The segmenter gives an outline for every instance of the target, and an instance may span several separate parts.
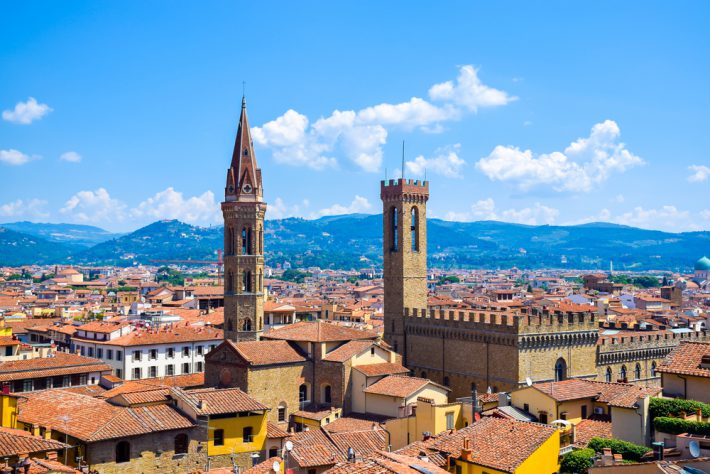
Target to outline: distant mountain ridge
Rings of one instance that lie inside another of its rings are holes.
[[[551,268],[606,269],[613,259],[614,269],[688,271],[699,257],[710,253],[710,232],[669,233],[601,222],[570,226],[533,226],[492,221],[458,222],[428,219],[428,249],[430,266],[441,268]],[[62,240],[56,231],[49,230],[53,242],[28,226],[36,235],[9,229],[0,232],[0,265],[68,263],[85,264],[111,264],[125,266],[157,260],[216,260],[216,250],[223,247],[223,230],[221,226],[204,228],[173,220],[155,222],[126,235],[115,235],[98,228],[76,229],[79,235],[89,235],[95,239],[108,238],[89,247],[77,244],[73,237]],[[350,214],[309,220],[293,218],[266,221],[265,228],[266,263],[273,266],[287,262],[296,267],[317,266],[323,268],[355,269],[382,265],[382,215]]]
[[[26,221],[19,222],[0,224],[0,226],[14,231],[42,238],[50,242],[66,244],[74,244],[79,246],[90,247],[99,243],[124,235],[110,232],[98,227],[87,225],[70,224],[38,223],[34,223]]]

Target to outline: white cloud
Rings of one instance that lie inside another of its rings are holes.
[[[368,213],[372,208],[371,203],[364,197],[356,195],[351,203],[345,206],[340,204],[335,204],[327,208],[322,209],[311,215],[311,218],[316,218],[325,216],[360,213]]]
[[[497,210],[496,202],[491,198],[487,198],[473,203],[468,212],[448,212],[444,218],[448,220],[461,221],[492,220],[530,225],[554,224],[559,216],[559,210],[554,208],[543,205],[538,202],[534,203],[532,207],[527,207],[519,209],[513,208],[501,210]]]
[[[703,182],[707,180],[710,176],[710,167],[702,165],[692,165],[687,168],[694,173],[686,179],[690,182]]]
[[[19,124],[29,124],[36,120],[40,119],[53,110],[46,104],[39,104],[35,98],[31,97],[25,102],[18,102],[15,106],[14,110],[4,110],[2,113],[2,118],[6,121]]]
[[[475,112],[482,107],[502,106],[515,99],[504,92],[484,85],[477,76],[477,71],[471,66],[462,66],[455,84],[451,81],[432,86],[429,92],[430,100],[442,102],[438,105],[421,98],[413,97],[405,102],[393,104],[383,103],[358,110],[335,110],[329,116],[319,118],[313,123],[304,115],[290,109],[279,117],[259,127],[252,127],[252,135],[257,143],[271,149],[274,159],[279,162],[296,166],[305,166],[317,170],[337,166],[336,155],[341,154],[361,169],[368,172],[380,171],[383,157],[382,147],[386,144],[390,129],[408,131],[419,129],[428,133],[437,133],[443,130],[442,123],[460,119],[465,113]]]
[[[213,191],[207,191],[200,195],[187,198],[180,192],[169,187],[163,191],[159,192],[143,201],[130,211],[130,216],[137,219],[157,220],[162,219],[177,219],[186,223],[204,225],[222,222],[222,216],[219,203],[215,202],[215,197]]]
[[[267,210],[266,217],[270,219],[282,219],[290,217],[299,217],[303,215],[306,209],[310,206],[310,202],[305,198],[301,203],[289,205],[285,203],[281,197],[277,197],[273,203],[269,203]]]
[[[614,213],[607,209],[603,209],[597,214],[573,221],[564,223],[564,225],[575,225],[593,222],[608,222],[642,228],[674,232],[710,230],[710,209],[702,210],[697,213],[679,208],[673,205],[664,205],[657,208],[646,208],[638,206],[626,212]]]
[[[0,150],[0,162],[8,164],[17,166],[25,164],[34,158],[17,150],[13,149],[7,150]]]
[[[463,106],[471,111],[477,111],[479,107],[489,107],[505,105],[518,98],[509,96],[506,92],[492,88],[482,83],[478,76],[478,72],[472,65],[467,65],[460,68],[459,74],[455,85],[452,81],[448,81],[432,86],[429,91],[429,95],[432,100],[440,100],[454,103],[454,104]]]
[[[77,163],[81,161],[82,160],[82,156],[76,152],[72,151],[68,151],[60,155],[60,160],[73,163]]]
[[[612,173],[621,173],[631,168],[644,164],[643,160],[629,151],[623,143],[619,141],[620,129],[614,121],[608,120],[593,126],[589,137],[579,139],[572,143],[562,152],[556,151],[551,153],[535,156],[531,150],[523,150],[510,146],[496,146],[489,156],[483,158],[476,163],[476,167],[493,181],[506,181],[515,184],[519,189],[526,191],[539,186],[546,186],[560,192],[588,192],[608,179]]]
[[[461,145],[457,144],[450,147],[444,148],[437,150],[434,156],[430,158],[426,158],[422,155],[418,156],[412,161],[405,162],[407,172],[421,177],[425,175],[425,172],[430,172],[451,178],[462,178],[462,169],[465,164],[464,160],[457,155]]]
[[[47,201],[38,199],[32,199],[28,201],[19,199],[12,202],[0,204],[0,216],[14,218],[30,218],[34,219],[41,218],[47,218],[50,214],[44,209],[47,204]]]
[[[78,192],[69,198],[59,212],[65,215],[74,222],[100,224],[122,222],[126,219],[126,205],[118,199],[111,198],[108,192],[105,188],[99,188],[95,191],[87,190]]]

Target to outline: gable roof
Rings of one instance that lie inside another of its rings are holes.
[[[400,375],[390,375],[378,381],[364,389],[363,392],[368,393],[403,398],[409,397],[427,385],[431,384],[449,390],[448,388],[439,385],[427,379]]]
[[[356,340],[354,341],[349,341],[328,353],[322,360],[334,362],[345,362],[353,357],[362,353],[369,349],[375,342],[371,340]]]
[[[226,340],[223,344],[235,351],[242,359],[251,365],[255,366],[300,363],[305,361],[306,357],[285,340],[269,340],[234,342],[230,340]],[[217,353],[217,349],[209,353]]]
[[[505,472],[513,472],[546,441],[557,433],[557,428],[549,425],[494,417],[486,417],[481,420],[452,434],[440,435],[430,446],[434,449],[451,455],[458,456],[464,446],[464,440],[468,438],[473,463],[489,467]]]
[[[222,389],[212,388],[185,390],[178,388],[174,388],[170,390],[173,397],[181,399],[195,411],[197,415],[212,415],[253,411],[267,411],[269,408],[251,397],[238,388],[226,388]]]
[[[671,351],[657,369],[658,372],[665,373],[687,375],[706,378],[710,378],[710,368],[705,368],[701,367],[701,362],[704,356],[710,358],[710,343],[706,342],[686,342],[684,341]]]
[[[409,369],[397,363],[384,362],[382,363],[364,365],[359,365],[352,368],[369,377],[398,374],[400,375],[409,373]]]
[[[535,383],[532,387],[559,402],[589,398],[599,402],[621,407],[632,407],[638,398],[657,394],[661,389],[647,389],[633,384],[604,382],[580,379],[568,379],[563,381],[553,382]]]
[[[27,454],[63,449],[67,446],[63,443],[50,439],[45,439],[39,436],[35,436],[24,430],[0,427],[0,457],[8,457],[23,454]]]
[[[263,339],[277,339],[304,342],[329,342],[346,341],[370,339],[374,340],[378,338],[377,334],[371,331],[362,330],[318,320],[314,322],[300,322],[273,329],[263,334]]]
[[[9,381],[37,377],[45,377],[76,374],[94,372],[110,372],[112,368],[99,359],[89,358],[74,354],[61,352],[53,352],[51,357],[42,357],[0,362],[0,381]]]

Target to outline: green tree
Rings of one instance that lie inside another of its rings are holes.
[[[169,285],[180,286],[184,284],[184,275],[178,271],[166,266],[164,266],[159,268],[156,274],[156,278],[157,282],[165,282],[169,284]]]
[[[308,272],[304,272],[299,270],[293,269],[287,269],[282,275],[281,279],[285,281],[291,281],[297,283],[303,283],[306,277],[312,276],[312,274]]]
[[[439,280],[439,284],[458,283],[460,282],[460,278],[458,276],[452,275],[448,275],[446,276],[441,276]]]
[[[560,471],[563,473],[569,473],[578,474],[587,473],[592,464],[592,459],[595,454],[593,449],[586,448],[572,451],[563,456],[560,466]]]

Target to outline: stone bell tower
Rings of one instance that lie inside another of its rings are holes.
[[[233,341],[241,341],[258,339],[263,329],[263,273],[264,261],[263,252],[264,230],[264,219],[267,205],[263,200],[263,193],[261,171],[257,166],[251,135],[247,119],[246,101],[243,97],[240,119],[230,167],[227,172],[225,198],[221,205],[224,219],[224,298],[225,302],[224,317],[224,337]]]
[[[404,327],[404,308],[422,310],[427,308],[427,263],[426,203],[429,197],[429,185],[427,181],[402,179],[381,181],[381,197],[383,204],[384,322],[384,337],[386,342],[391,345],[396,352],[402,354],[406,365],[406,337]]]

